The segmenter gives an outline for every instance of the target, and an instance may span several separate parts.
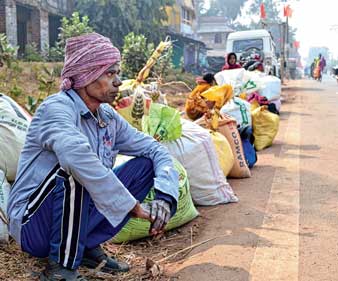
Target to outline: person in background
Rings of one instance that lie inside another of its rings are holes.
[[[189,118],[193,120],[196,120],[204,115],[212,106],[212,104],[204,99],[201,95],[201,94],[209,89],[216,84],[216,82],[213,74],[211,73],[207,73],[202,77],[198,77],[196,80],[197,85],[194,89],[189,95],[186,101],[185,108],[186,113]]]
[[[228,70],[242,68],[242,66],[241,65],[237,63],[237,57],[235,53],[233,52],[232,52],[228,54],[227,57],[225,64],[222,69],[223,70]]]
[[[326,66],[326,61],[324,57],[324,55],[323,57],[320,53],[319,55],[319,61],[318,65],[320,70],[320,82],[322,79],[322,75],[324,70]]]

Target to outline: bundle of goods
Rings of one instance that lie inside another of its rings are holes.
[[[209,131],[192,122],[186,120],[182,120],[182,135],[178,140],[163,143],[168,149],[171,155],[179,161],[183,165],[187,172],[190,184],[192,197],[195,203],[201,205],[214,205],[224,203],[237,202],[238,198],[234,194],[229,184],[227,183],[226,178],[220,166],[216,149]]]
[[[214,143],[218,158],[220,166],[225,176],[228,176],[232,169],[234,165],[235,161],[233,152],[231,147],[227,139],[223,135],[218,132],[217,132],[210,130],[211,137],[213,142]]]
[[[23,110],[16,102],[7,96],[0,94],[0,168],[5,174],[8,181],[14,181],[16,175],[17,167],[18,162],[22,147],[25,141],[26,133],[31,120],[31,118],[28,113]]]
[[[139,130],[143,129],[142,128],[142,117],[149,114],[150,105],[152,101],[150,97],[146,96],[145,92],[141,86],[136,87],[136,88],[131,96],[125,97],[120,100],[115,107],[118,113],[124,118],[133,126]]]
[[[166,41],[161,41],[145,65],[138,74],[135,80],[125,80],[119,90],[119,95],[112,105],[128,122],[139,130],[142,130],[141,120],[144,115],[148,115],[151,102],[154,101],[158,101],[162,100],[162,103],[166,104],[166,100],[160,92],[156,84],[146,85],[142,83],[148,78],[150,71],[162,54],[165,51],[172,46],[172,43],[167,36]]]
[[[8,229],[7,224],[8,226],[7,212],[7,208],[8,198],[10,190],[10,185],[7,181],[4,171],[0,170],[0,243],[4,243],[8,241]]]
[[[273,141],[276,136],[278,132],[279,126],[279,115],[272,113],[268,110],[267,106],[261,106],[253,111],[252,110],[253,129],[253,133],[255,138],[254,145],[257,151],[261,150],[272,145]]]
[[[220,117],[220,111],[223,105],[225,104],[232,98],[233,94],[233,89],[231,85],[225,84],[221,86],[214,86],[209,89],[200,95],[208,101],[213,103],[210,110],[208,111],[206,115],[211,119],[211,123],[210,123],[212,131],[213,130],[217,130],[219,115]]]
[[[245,75],[246,71],[243,67],[239,69],[225,70],[217,73],[216,75],[215,73],[215,79],[218,85],[222,86],[223,85],[228,84],[226,85],[231,85],[233,89],[235,95],[239,95],[242,91],[244,75]]]
[[[241,138],[244,152],[246,160],[247,160],[248,167],[251,168],[254,166],[257,161],[257,155],[256,151],[254,147],[255,137],[254,139],[253,131],[251,126],[244,126],[239,129],[239,131]]]
[[[238,97],[234,97],[221,108],[221,113],[225,115],[228,115],[234,118],[239,126],[240,127],[250,125],[248,126],[252,126],[251,111],[251,104],[248,102]]]
[[[242,145],[241,138],[238,131],[237,126],[236,120],[230,116],[226,115],[221,115],[218,121],[218,126],[217,131],[225,137],[230,145],[234,158],[234,164],[228,176],[235,178],[243,178],[252,177],[244,154]],[[209,122],[206,118],[202,118],[195,122],[203,127],[209,128],[211,127]]]
[[[176,228],[180,226],[189,222],[198,216],[198,212],[195,207],[192,201],[187,173],[181,164],[176,160],[174,160],[175,169],[179,172],[179,195],[177,209],[176,213],[170,220],[167,225],[165,229],[168,230]],[[142,238],[149,236],[150,223],[146,220],[136,218],[132,218],[124,227],[112,240],[116,243],[121,243]],[[144,202],[151,202],[155,197],[155,192],[154,187],[148,194]]]
[[[153,137],[158,141],[170,141],[175,140],[181,137],[182,131],[181,120],[179,112],[175,109],[161,104],[152,103],[150,107],[149,116],[144,116],[142,122],[142,131],[147,134]]]

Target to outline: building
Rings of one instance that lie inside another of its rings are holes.
[[[61,20],[62,16],[69,16],[73,8],[73,1],[67,0],[0,0],[0,33],[6,33],[9,43],[14,46],[19,46],[19,54],[24,54],[26,45],[35,43],[39,50],[46,50],[49,46],[53,46],[57,40],[58,33],[58,29],[61,25]]]
[[[206,48],[204,43],[198,40],[196,31],[197,29],[197,23],[194,0],[176,0],[175,4],[171,7],[167,7],[166,12],[167,10],[168,19],[166,23],[167,33],[174,42],[173,45],[173,62],[176,67],[180,66],[182,61],[184,68],[188,71],[198,70],[203,63],[206,53]]]
[[[206,44],[208,50],[207,55],[213,57],[221,56],[224,57],[226,50],[226,43],[229,33],[235,31],[228,27],[226,18],[217,16],[203,16],[199,18],[197,30],[198,39]]]

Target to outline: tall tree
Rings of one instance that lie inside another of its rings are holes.
[[[228,18],[231,21],[235,20],[240,13],[242,7],[247,0],[211,0],[210,3],[210,7],[209,9],[205,11],[205,5],[203,5],[203,1],[201,4],[200,2],[201,7],[200,11],[206,13],[203,15],[210,16],[220,16]]]
[[[175,0],[78,0],[76,3],[76,9],[83,15],[87,15],[90,19],[90,23],[96,31],[112,39],[112,42],[119,47],[122,47],[123,43],[123,39],[128,33],[133,32],[137,34],[144,34],[151,41],[157,43],[161,37],[161,29],[163,25],[163,21],[167,19],[165,8],[168,5],[172,5]]]

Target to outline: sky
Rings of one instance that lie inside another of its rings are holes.
[[[308,55],[309,47],[314,46],[319,46],[317,47],[325,46],[329,48],[334,58],[338,58],[338,0],[302,0],[296,1],[288,1],[291,7],[294,11],[292,17],[290,20],[290,25],[298,29],[296,35],[301,47],[299,51],[304,58]],[[332,25],[336,25],[336,31],[332,30]]]
[[[329,48],[334,58],[338,59],[338,0],[290,0],[286,1],[276,0],[276,2],[283,2],[280,7],[281,17],[283,14],[283,4],[289,4],[293,10],[293,14],[289,22],[291,26],[297,28],[296,38],[300,43],[300,47],[299,51],[303,58],[308,56],[309,49],[311,46],[316,47],[323,47],[325,46]],[[331,25],[337,25],[336,31],[330,30]],[[253,0],[248,0],[247,4],[248,4]],[[247,10],[248,5],[243,8]]]

